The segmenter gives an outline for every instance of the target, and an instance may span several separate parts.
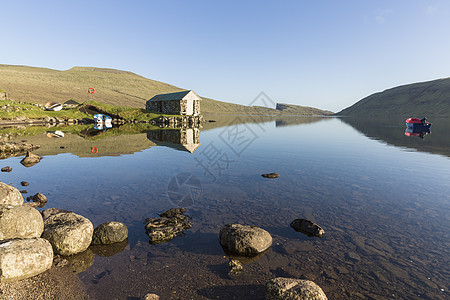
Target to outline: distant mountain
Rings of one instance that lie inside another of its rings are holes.
[[[130,72],[112,69],[88,67],[75,67],[64,71],[24,66],[0,65],[0,89],[5,90],[10,100],[21,100],[34,103],[44,104],[48,102],[55,102],[64,103],[70,99],[80,103],[90,99],[103,103],[120,106],[145,108],[145,102],[157,94],[175,92],[180,91],[184,89],[165,83],[149,79]],[[262,115],[299,114],[309,115],[314,114],[329,114],[329,112],[316,109],[306,108],[302,110],[300,106],[289,111],[278,110],[271,108],[256,106],[247,106],[224,102],[202,97],[201,110],[202,114],[229,114]],[[95,87],[95,94],[88,94],[88,88]],[[194,89],[196,87],[188,87]]]
[[[312,107],[302,106],[290,104],[278,103],[276,105],[276,109],[282,112],[282,113],[310,115],[329,115],[333,114],[333,112]]]
[[[351,106],[337,113],[338,116],[358,116],[362,117],[377,116],[414,116],[418,117],[427,116],[450,116],[450,78],[446,78],[425,82],[410,84],[392,88],[378,93],[373,94],[363,99]]]

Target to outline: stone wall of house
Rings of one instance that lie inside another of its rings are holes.
[[[181,113],[180,105],[180,101],[147,101],[146,105],[146,109],[151,111],[160,112],[166,114],[175,114],[180,115]]]
[[[200,100],[195,100],[193,101],[194,103],[194,111],[195,112],[192,114],[196,116],[201,114],[200,107]]]

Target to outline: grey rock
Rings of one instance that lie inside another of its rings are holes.
[[[279,277],[271,280],[266,283],[266,300],[284,300],[288,299],[293,300],[326,300],[327,298],[324,292],[318,285],[311,281],[307,280],[303,280],[290,278],[285,278]]]
[[[41,158],[39,155],[34,154],[29,151],[27,151],[25,158],[24,158],[19,162],[26,167],[30,167],[40,162]]]
[[[290,225],[295,231],[304,233],[305,234],[311,237],[314,236],[321,238],[323,236],[324,232],[324,231],[320,226],[316,224],[311,221],[304,219],[297,219],[293,221],[292,221]]]
[[[32,239],[17,239],[0,241],[0,282],[10,282],[27,278],[37,275],[51,268],[53,259],[53,254],[52,247],[47,240],[40,238],[34,238]]]
[[[44,222],[44,230],[42,237],[50,241],[51,244],[55,253],[65,256],[72,255],[86,250],[89,246],[91,244],[93,232],[93,225],[88,219],[74,213],[60,213],[48,217]]]
[[[1,182],[0,183],[0,204],[18,205],[22,205],[24,201],[23,197],[19,190],[16,188]]]
[[[233,253],[246,256],[252,256],[264,251],[272,245],[272,237],[268,232],[255,226],[249,226],[237,224],[227,224],[220,229],[219,236],[220,244],[228,250]]]
[[[107,222],[102,224],[95,228],[93,233],[92,244],[101,244],[105,245],[120,242],[128,238],[128,230],[126,225],[122,223],[118,222],[110,221],[112,222]]]
[[[40,213],[33,207],[23,205],[19,206],[0,204],[0,240],[20,238],[29,238],[40,237],[43,231],[44,224]]]

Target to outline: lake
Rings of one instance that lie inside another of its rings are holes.
[[[185,133],[163,130],[116,135],[99,135],[94,138],[68,132],[64,127],[51,129],[66,132],[63,138],[48,138],[45,133],[14,138],[42,145],[34,153],[44,156],[40,163],[28,168],[20,164],[21,156],[1,160],[1,166],[12,166],[12,173],[1,173],[1,181],[29,191],[24,197],[40,192],[47,196],[48,202],[43,209],[53,207],[71,210],[90,219],[95,227],[106,221],[124,222],[129,228],[129,241],[104,249],[91,249],[72,258],[71,263],[91,299],[137,299],[148,293],[156,293],[164,299],[265,299],[264,283],[269,279],[280,276],[314,280],[331,299],[449,299],[450,158],[449,119],[433,119],[431,133],[423,138],[405,135],[404,117],[376,122],[346,118],[207,116],[203,129]],[[244,269],[240,274],[229,274],[228,257],[219,243],[218,233],[222,225],[229,223],[255,225],[268,231],[273,237],[273,247],[256,257],[243,259]],[[169,242],[151,245],[143,224],[144,220],[177,206],[185,206],[194,226]],[[323,238],[309,237],[292,229],[288,224],[296,218],[306,218],[320,225],[325,231]],[[275,179],[264,179],[260,174],[275,172],[281,176]],[[28,181],[31,185],[21,188],[20,181]]]

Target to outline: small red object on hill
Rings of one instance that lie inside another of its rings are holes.
[[[95,93],[95,89],[92,87],[91,86],[88,90],[88,93],[93,94]]]

